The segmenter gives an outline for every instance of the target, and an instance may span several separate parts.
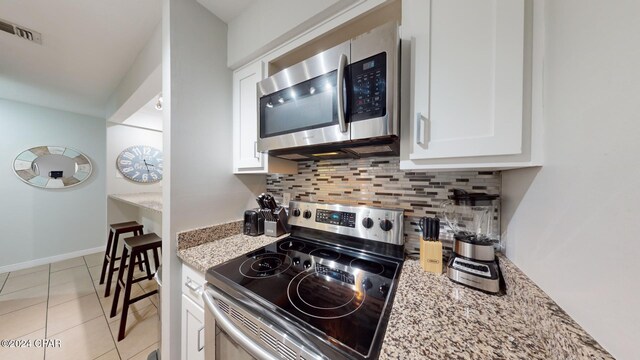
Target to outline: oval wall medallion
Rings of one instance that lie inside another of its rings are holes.
[[[13,166],[14,171],[20,180],[28,184],[36,187],[53,189],[58,188],[68,188],[79,184],[89,178],[92,172],[92,165],[88,157],[80,152],[71,148],[58,146],[40,146],[28,149],[19,154],[14,161]]]

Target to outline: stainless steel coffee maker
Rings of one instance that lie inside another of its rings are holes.
[[[496,293],[500,292],[499,269],[496,259],[493,239],[498,236],[494,232],[494,216],[495,202],[499,196],[483,193],[469,193],[460,189],[454,189],[448,200],[442,204],[444,219],[454,233],[453,253],[447,265],[447,275],[452,281],[490,293]]]

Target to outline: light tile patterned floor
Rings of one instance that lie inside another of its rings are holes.
[[[80,360],[107,359],[147,359],[147,355],[157,347],[158,333],[157,294],[132,305],[129,311],[125,339],[117,342],[117,334],[122,308],[122,300],[118,305],[117,316],[110,318],[115,280],[112,286],[112,294],[107,298],[103,298],[105,285],[98,284],[102,263],[102,252],[86,256],[0,275],[0,339],[12,339],[31,340],[33,345],[36,339],[52,339],[60,341],[60,347],[0,348],[0,359],[76,359]],[[132,297],[157,288],[152,280],[134,284]]]

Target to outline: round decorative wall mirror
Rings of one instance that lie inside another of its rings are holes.
[[[30,185],[43,188],[65,188],[77,185],[88,179],[92,172],[92,166],[89,158],[80,152],[71,148],[56,146],[39,146],[24,151],[17,156],[13,164],[14,171],[18,178]]]

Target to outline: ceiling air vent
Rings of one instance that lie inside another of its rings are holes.
[[[17,36],[30,41],[40,44],[42,44],[41,35],[40,33],[22,26],[0,19],[0,30]]]

